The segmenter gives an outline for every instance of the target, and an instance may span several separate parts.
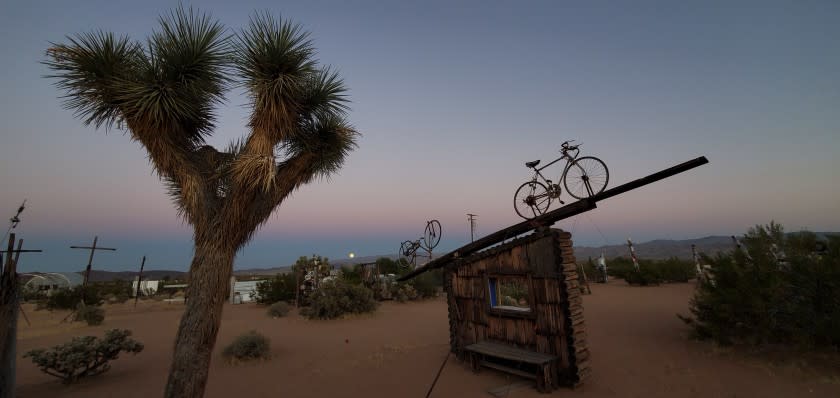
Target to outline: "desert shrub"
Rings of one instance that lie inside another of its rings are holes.
[[[278,317],[283,317],[289,313],[291,309],[291,307],[288,303],[284,301],[280,301],[273,304],[268,308],[267,312],[269,316],[277,318]]]
[[[260,304],[270,304],[282,301],[293,301],[295,298],[295,293],[296,279],[294,273],[276,274],[273,278],[264,282],[257,284],[256,299]]]
[[[103,309],[99,307],[95,306],[82,306],[80,305],[76,311],[74,321],[85,321],[88,325],[93,326],[99,325],[103,322],[105,317]]]
[[[239,361],[245,361],[257,359],[270,359],[270,342],[268,338],[253,330],[239,336],[229,345],[224,349],[222,354],[227,360],[232,362]]]
[[[341,277],[345,282],[358,285],[363,283],[362,276],[362,270],[360,265],[346,266],[346,265],[341,267]]]
[[[639,259],[639,271],[636,271],[631,259],[622,257],[617,257],[608,261],[608,274],[614,277],[623,279],[633,285],[655,285],[667,282],[687,282],[696,276],[695,267],[693,261],[685,260],[674,257],[664,260],[657,260]]]
[[[410,281],[412,283],[417,293],[419,298],[427,298],[436,297],[443,286],[443,269],[436,269],[419,275]]]
[[[144,345],[128,337],[132,335],[129,330],[112,329],[106,332],[103,338],[99,339],[94,336],[74,337],[70,342],[55,346],[50,349],[38,349],[27,352],[23,357],[31,357],[36,366],[45,373],[62,379],[64,383],[72,383],[81,378],[100,374],[110,369],[109,361],[117,359],[120,352],[137,353],[143,351]]]
[[[100,282],[96,284],[100,297],[106,298],[108,302],[124,303],[126,301],[130,299],[133,292],[131,288],[131,282],[123,280],[116,279],[109,282]]]
[[[825,244],[826,250],[818,254],[814,251],[816,236],[807,232],[786,236],[779,224],[753,227],[743,238],[743,249],[728,255],[720,255],[711,261],[713,283],[700,283],[690,304],[691,318],[681,317],[693,327],[694,336],[703,339],[712,339],[723,344],[763,345],[768,344],[794,344],[805,348],[822,347],[840,348],[840,237],[829,237]],[[773,255],[774,250],[783,255],[781,261]]]
[[[85,306],[97,306],[103,303],[98,287],[89,284],[87,287],[79,286],[57,290],[48,297],[45,305],[48,310],[71,310],[76,308],[81,302],[84,295]]]
[[[376,264],[378,268],[380,273],[387,275],[389,274],[400,275],[410,271],[408,264],[404,259],[393,260],[385,257],[381,257],[376,260]]]
[[[397,301],[403,303],[409,301],[418,299],[418,294],[414,287],[409,283],[396,283],[392,285],[392,297]]]
[[[311,319],[333,319],[349,313],[360,313],[371,312],[375,310],[378,304],[371,290],[361,286],[355,285],[351,285],[339,279],[323,283],[311,296],[309,306],[301,310],[301,314]]]
[[[659,285],[662,281],[658,271],[652,267],[645,267],[640,264],[640,267],[638,271],[634,269],[624,274],[624,278],[627,283],[631,285],[640,285],[642,286]]]
[[[693,261],[683,260],[676,257],[672,257],[665,260],[654,262],[654,266],[663,282],[677,282],[684,283],[696,277],[696,268]]]
[[[624,257],[616,257],[611,259],[607,260],[607,271],[608,275],[616,278],[625,279],[627,274],[635,271],[633,264],[631,259]]]

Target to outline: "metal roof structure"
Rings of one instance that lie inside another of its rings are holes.
[[[61,273],[31,273],[26,275],[31,277],[24,286],[24,289],[37,290],[48,290],[66,288],[70,288],[81,285],[84,279],[82,275],[78,273],[66,272]]]

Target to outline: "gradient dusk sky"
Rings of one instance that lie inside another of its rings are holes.
[[[470,240],[466,213],[478,213],[477,236],[520,221],[512,208],[513,191],[530,176],[524,161],[555,158],[561,142],[571,138],[583,143],[582,152],[603,158],[611,170],[611,187],[704,154],[711,164],[598,204],[597,210],[557,224],[573,232],[576,245],[616,244],[631,236],[636,241],[739,234],[751,226],[777,220],[789,230],[840,231],[840,1],[579,1],[424,1],[420,2],[346,1],[183,1],[209,13],[233,30],[243,27],[256,9],[292,19],[312,32],[321,62],[337,67],[349,87],[352,110],[348,118],[364,136],[340,173],[330,180],[306,185],[285,202],[237,258],[236,268],[281,266],[312,252],[332,258],[394,253],[402,240],[420,237],[427,219],[439,219],[444,227],[439,253],[459,246]],[[134,270],[145,253],[148,269],[187,269],[192,254],[191,231],[180,219],[140,147],[121,131],[88,128],[64,108],[42,62],[49,43],[64,41],[65,35],[101,29],[143,40],[157,25],[157,16],[179,4],[174,1],[10,1],[0,6],[0,66],[0,183],[0,217],[10,217],[24,198],[29,200],[17,231],[28,246],[46,251],[21,258],[21,271],[83,270],[88,254],[67,246],[87,244],[98,234],[100,243],[120,250],[96,255],[95,269]],[[241,91],[233,90],[219,112],[220,122],[211,143],[219,147],[245,134],[246,107]]]

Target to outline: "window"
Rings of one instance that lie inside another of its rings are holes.
[[[530,281],[527,276],[498,276],[488,276],[489,303],[490,309],[502,312],[527,313],[531,313],[531,302]]]

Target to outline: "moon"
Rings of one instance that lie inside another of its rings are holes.
[[[351,252],[350,252],[348,256],[350,257],[348,258],[352,258],[351,259],[355,257],[355,253]]]

